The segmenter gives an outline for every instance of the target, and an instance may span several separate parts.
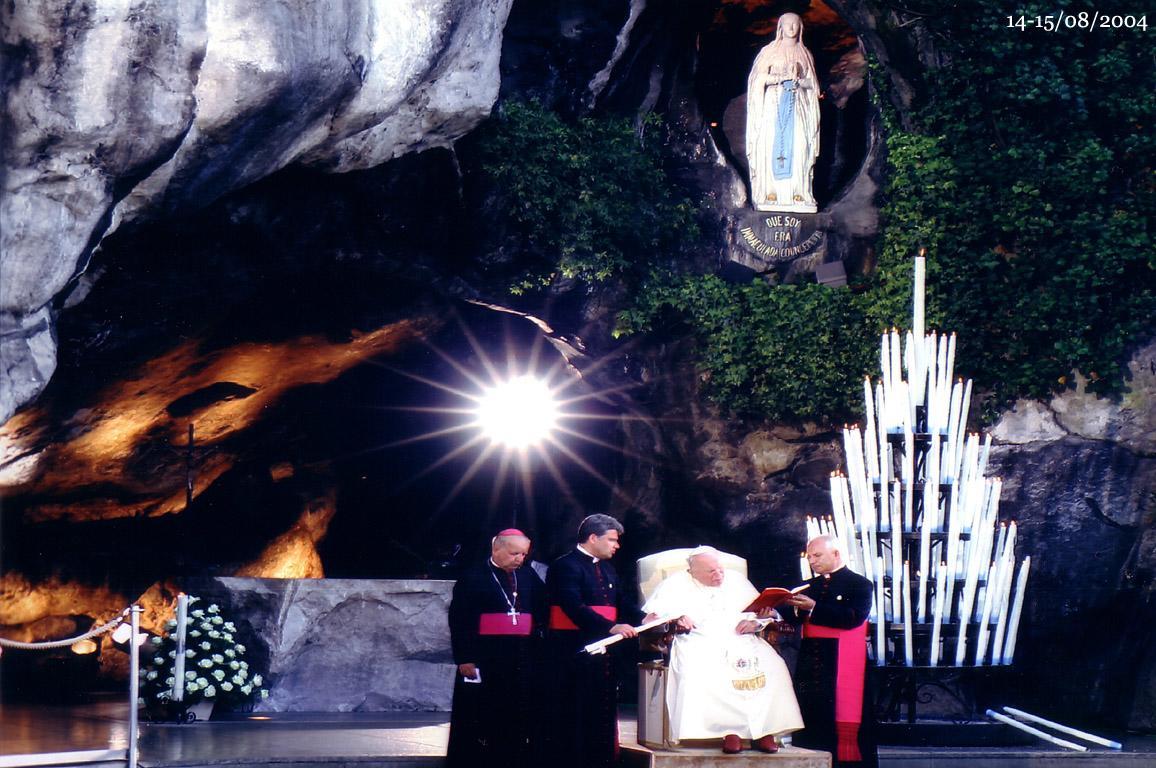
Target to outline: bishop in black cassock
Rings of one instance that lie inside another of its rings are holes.
[[[547,576],[550,615],[547,637],[547,657],[552,671],[550,697],[551,726],[547,764],[567,768],[609,768],[615,764],[617,751],[617,676],[610,654],[592,655],[583,652],[583,646],[614,634],[634,637],[636,633],[629,622],[638,620],[637,611],[627,611],[620,603],[621,588],[615,570],[609,561],[619,547],[620,522],[606,515],[591,515],[579,527],[577,547],[553,562]],[[610,648],[612,653],[620,644]]]
[[[472,566],[455,584],[449,611],[452,651],[457,666],[446,765],[450,768],[476,768],[499,765],[526,768],[536,765],[541,733],[540,711],[542,695],[537,665],[538,645],[547,620],[545,586],[531,567],[524,564],[530,545],[529,539],[516,529],[506,529],[493,539],[491,558]]]

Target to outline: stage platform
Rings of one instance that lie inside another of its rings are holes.
[[[378,768],[442,766],[448,733],[448,713],[283,713],[260,718],[177,725],[142,724],[139,761],[142,768],[170,768],[288,766],[295,768]],[[0,768],[23,768],[47,765],[123,766],[127,748],[127,712],[123,700],[104,701],[67,706],[0,706]],[[1041,742],[1029,747],[974,748],[912,747],[881,746],[880,768],[1149,768],[1156,765],[1156,736],[1126,736],[1104,733],[1125,743],[1122,753],[1100,748],[1081,754]],[[623,741],[622,768],[753,768],[808,768],[826,763],[811,761],[815,754],[792,748],[773,755],[747,751],[729,757],[713,750],[653,751],[631,744],[635,731],[635,718],[625,714],[620,723]],[[71,762],[66,753],[84,753]]]
[[[619,764],[621,768],[831,768],[830,754],[797,748],[785,747],[773,755],[747,749],[735,755],[726,755],[721,752],[721,745],[713,747],[681,747],[677,749],[653,749],[637,744],[637,722],[635,718],[620,719],[619,728],[621,747]]]

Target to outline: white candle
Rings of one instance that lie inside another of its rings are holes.
[[[814,577],[813,575],[807,559],[805,553],[800,553],[800,572],[802,580],[807,581]]]
[[[909,561],[905,561],[903,568],[902,588],[903,594],[904,647],[906,667],[914,667],[911,608],[911,586],[910,565]]]
[[[946,574],[947,568],[945,563],[941,562],[937,565],[936,580],[936,591],[934,603],[933,622],[930,650],[930,666],[937,666],[940,658],[940,638],[945,600]]]
[[[864,433],[867,469],[868,478],[878,483],[880,477],[880,468],[878,452],[878,441],[876,430],[875,410],[869,377],[864,382],[864,396],[866,421]]]
[[[879,452],[881,472],[881,483],[890,482],[893,476],[890,447],[887,437],[888,431],[885,420],[883,388],[881,384],[876,384],[876,407],[878,411],[878,418],[877,437],[879,445]]]
[[[891,384],[893,392],[898,393],[898,390],[903,380],[901,369],[901,343],[898,329],[892,328],[891,331],[890,346]]]
[[[925,294],[926,262],[923,249],[921,249],[920,255],[915,258],[914,271],[913,310],[913,331],[916,339],[921,341],[925,336]]]
[[[1003,709],[1008,713],[1018,718],[1044,725],[1055,730],[1090,742],[1095,744],[1117,750],[1122,750],[1122,744],[1118,742],[1060,724],[1006,705]]]
[[[903,362],[906,373],[906,379],[908,383],[909,393],[909,397],[914,401],[918,401],[920,394],[916,366],[914,336],[909,330],[904,336],[904,347]]]
[[[959,458],[956,454],[956,449],[960,439],[956,432],[955,428],[958,424],[958,415],[962,393],[962,386],[958,383],[950,387],[950,400],[948,408],[946,425],[947,429],[947,442],[951,451],[952,476],[959,477],[958,469]]]
[[[904,428],[903,478],[905,493],[904,522],[904,532],[910,532],[914,530],[913,512],[914,478],[914,435],[910,428]]]
[[[1050,734],[1020,722],[1012,718],[989,709],[984,713],[989,717],[999,721],[1049,742],[1076,751],[1085,752],[1089,749],[1082,745],[1058,738]]]
[[[1012,581],[1012,571],[1014,567],[1014,549],[1010,549],[1007,553],[1001,581],[999,600],[997,606],[996,628],[992,644],[992,655],[991,664],[996,665],[1002,663],[1002,650],[1004,642],[1010,601],[1010,593]]]
[[[902,557],[902,530],[900,525],[892,525],[891,545],[892,606],[892,621],[898,621],[902,618],[901,603],[901,593],[899,588]],[[894,522],[898,523],[898,517],[896,513]]]
[[[876,617],[875,637],[876,653],[876,665],[883,666],[886,662],[886,636],[885,627],[886,623],[885,614],[885,594],[883,580],[883,561],[881,555],[877,559],[877,571],[878,577],[875,585],[874,596],[874,602]]]
[[[886,412],[888,405],[886,397],[890,397],[893,386],[891,379],[889,339],[889,334],[885,332],[881,335],[880,356],[881,380],[880,384],[883,388],[885,396],[881,405],[883,406]],[[889,430],[894,426],[890,420],[886,420],[885,423]]]
[[[182,701],[184,692],[186,628],[186,624],[188,608],[188,595],[179,592],[177,599],[176,630],[176,646],[174,664],[174,680],[171,692],[172,701]]]
[[[982,666],[986,658],[988,641],[993,604],[997,598],[998,589],[997,585],[999,569],[998,564],[993,562],[988,569],[987,586],[984,592],[983,605],[979,620],[976,644],[975,659],[975,666]]]
[[[967,423],[970,405],[972,390],[972,380],[968,379],[964,384],[964,389],[962,395],[957,430],[960,435],[965,434],[967,430]]]
[[[937,495],[932,489],[938,490],[938,483],[929,478],[925,481],[924,490],[924,510],[920,528],[919,551],[919,583],[918,606],[918,620],[921,624],[926,622],[927,592],[927,580],[930,570],[931,533],[936,524],[936,519],[938,507]],[[933,453],[938,447],[938,433],[933,433],[931,445]]]
[[[936,351],[936,373],[938,380],[937,393],[939,397],[939,404],[937,408],[938,419],[936,426],[936,430],[942,430],[948,427],[948,403],[950,396],[951,378],[947,371],[947,334],[939,338]]]
[[[862,575],[873,581],[875,580],[875,555],[878,551],[878,547],[876,542],[874,526],[864,526],[862,537],[865,557],[864,558],[864,572]]]
[[[990,433],[985,436],[984,444],[982,448],[978,465],[978,471],[980,476],[984,476],[986,473],[987,464],[992,441],[992,437]]]
[[[1012,608],[1008,623],[1008,633],[1002,656],[1002,664],[1011,664],[1013,660],[1018,632],[1018,628],[1024,599],[1024,593],[1026,586],[1031,560],[1030,556],[1024,559],[1020,567],[1015,589],[1015,594],[1012,604]]]

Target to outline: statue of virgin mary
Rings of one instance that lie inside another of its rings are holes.
[[[779,18],[775,39],[761,50],[754,61],[748,80],[747,102],[746,145],[753,207],[760,211],[815,212],[817,208],[812,189],[813,169],[819,150],[819,84],[812,55],[802,43],[803,23],[797,14],[785,13]]]

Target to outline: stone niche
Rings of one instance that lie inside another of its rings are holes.
[[[255,705],[258,711],[449,711],[451,703],[454,666],[452,660],[447,617],[453,582],[442,580],[271,579],[224,577],[192,581],[185,586],[207,604],[215,601],[250,641],[248,650],[254,670],[265,673],[269,698]]]
[[[774,39],[777,19],[786,11],[798,11],[804,24],[803,42],[813,56],[821,90],[819,101],[819,154],[814,167],[813,190],[819,209],[817,213],[759,212],[746,200],[728,212],[729,260],[757,274],[776,273],[791,282],[801,273],[810,273],[825,262],[844,261],[853,267],[861,262],[878,232],[878,213],[875,199],[880,166],[878,125],[868,99],[866,51],[851,26],[831,4],[817,0],[800,9],[780,2],[723,4],[700,34],[699,63],[695,82],[699,103],[719,152],[743,179],[744,186],[750,183],[746,150],[747,80],[753,62],[761,49]]]

